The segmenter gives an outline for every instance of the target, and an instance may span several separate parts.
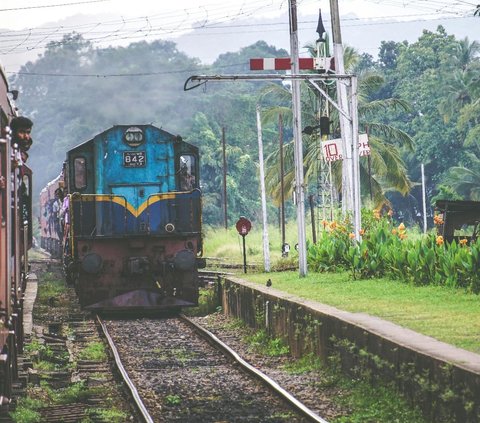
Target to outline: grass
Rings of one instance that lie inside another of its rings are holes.
[[[66,289],[64,281],[60,277],[56,276],[52,273],[46,273],[42,278],[37,295],[36,304],[37,307],[59,307],[67,305],[68,301],[65,297]]]
[[[419,410],[407,402],[393,385],[386,385],[379,381],[375,386],[371,384],[371,377],[363,374],[353,377],[346,376],[342,373],[339,355],[332,355],[326,363],[320,357],[310,353],[300,358],[288,360],[281,367],[290,374],[308,378],[318,392],[324,393],[338,408],[338,416],[330,419],[330,423],[398,422],[421,423],[425,422]],[[225,328],[238,330],[238,335],[258,354],[271,357],[277,357],[288,353],[288,348],[284,346],[282,342],[274,338],[269,338],[265,331],[255,331],[247,326],[242,320],[231,318],[224,323]]]
[[[246,337],[245,342],[249,343],[251,349],[256,352],[267,356],[274,357],[284,356],[289,354],[289,347],[279,338],[270,338],[264,330],[260,330]]]
[[[80,359],[88,361],[102,361],[106,360],[107,356],[103,342],[92,341],[87,344],[85,348],[80,351],[79,356]]]
[[[167,395],[164,400],[165,404],[169,406],[176,406],[181,404],[181,397],[177,395]]]
[[[478,296],[458,290],[434,286],[413,287],[406,284],[386,279],[351,280],[348,273],[322,274],[309,273],[306,277],[300,278],[297,272],[283,272],[278,274],[268,273],[248,274],[241,277],[263,285],[269,277],[272,281],[272,287],[297,296],[337,307],[344,310],[356,313],[366,313],[382,318],[453,345],[475,352],[480,352],[480,304]]]
[[[206,227],[204,231],[204,256],[223,258],[238,263],[243,263],[243,240],[233,225],[233,227],[227,230],[220,228]],[[250,233],[245,237],[245,241],[247,260],[247,264],[254,264],[263,265],[263,227],[253,224]],[[272,261],[279,261],[281,258],[281,234],[277,227],[269,227],[269,234],[270,257]],[[286,229],[286,242],[290,244],[291,250],[295,255],[294,248],[297,241],[296,228],[294,225],[289,225]]]
[[[91,410],[89,410],[89,414],[92,415],[92,418],[87,418],[83,420],[79,423],[92,423],[100,421],[106,423],[114,423],[128,421],[128,417],[127,414],[117,409],[113,408],[109,409],[98,408]]]
[[[299,375],[311,372],[316,372],[318,388],[322,390],[333,388],[337,390],[334,400],[342,409],[351,410],[348,416],[342,416],[332,419],[331,423],[394,422],[401,422],[420,423],[424,421],[419,410],[411,407],[404,398],[400,396],[394,386],[375,386],[358,378],[354,379],[346,377],[341,373],[339,363],[331,367],[325,366],[318,356],[309,354],[284,366],[285,370],[293,374]]]
[[[418,287],[387,279],[353,280],[348,272],[334,273],[318,273],[308,272],[306,277],[299,277],[298,271],[255,273],[249,270],[247,274],[239,271],[238,276],[247,280],[264,285],[269,277],[272,281],[273,288],[304,298],[331,305],[343,310],[358,313],[368,313],[461,348],[480,353],[480,296],[457,289],[434,286],[426,286]],[[227,231],[220,229],[214,230],[210,228],[206,233],[205,242],[206,256],[218,257],[216,246],[223,251],[230,251],[229,259],[239,263],[243,260],[237,237],[241,239],[234,229]],[[247,237],[247,242],[262,246],[261,235],[262,229],[254,226]],[[281,244],[278,228],[270,228],[270,246]],[[262,253],[247,257],[247,263],[263,263]],[[280,251],[271,253],[272,267],[282,261]],[[286,233],[293,233],[295,228],[289,225]],[[296,255],[292,247],[290,256]]]
[[[367,382],[359,380],[350,380],[343,378],[338,381],[338,385],[343,393],[337,397],[337,402],[348,409],[352,410],[352,414],[333,419],[331,423],[353,423],[376,422],[399,422],[420,423],[425,421],[421,415],[419,410],[412,409],[405,400],[399,397],[397,392],[393,388],[387,387],[373,387]]]

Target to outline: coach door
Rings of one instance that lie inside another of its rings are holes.
[[[11,215],[10,204],[11,200],[10,195],[10,166],[8,142],[4,137],[0,138],[0,312],[6,312],[9,316],[9,298],[11,274],[10,258],[11,254],[11,246],[10,242],[12,234],[10,232],[12,227],[11,222]]]

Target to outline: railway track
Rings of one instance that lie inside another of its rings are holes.
[[[308,422],[326,422],[266,376],[245,362],[232,350],[212,334],[184,316],[165,319],[104,320],[96,317],[109,344],[119,370],[134,399],[140,414],[145,422]]]

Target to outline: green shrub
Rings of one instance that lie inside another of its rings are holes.
[[[403,224],[396,226],[389,217],[376,219],[372,212],[364,212],[362,235],[361,242],[354,240],[351,223],[324,222],[319,241],[314,245],[309,246],[307,259],[311,269],[318,272],[349,270],[354,279],[376,278],[385,276],[419,286],[432,284],[464,289],[473,293],[480,293],[480,281],[478,275],[480,268],[480,239],[469,245],[465,242],[458,244],[454,241],[446,246],[442,238],[433,233],[419,236],[405,228]]]

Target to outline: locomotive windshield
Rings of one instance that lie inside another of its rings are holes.
[[[85,158],[81,157],[78,157],[74,159],[74,174],[75,188],[78,189],[82,189],[86,187],[87,186],[86,167],[86,162]]]
[[[180,177],[180,191],[190,191],[194,189],[196,185],[195,164],[195,156],[191,155],[180,155],[180,169],[179,173]]]

